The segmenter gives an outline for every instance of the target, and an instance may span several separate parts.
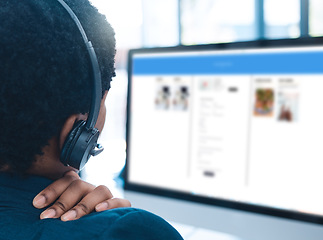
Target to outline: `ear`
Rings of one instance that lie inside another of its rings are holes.
[[[65,122],[61,130],[59,138],[59,149],[62,150],[63,145],[68,135],[72,130],[75,123],[80,120],[85,120],[87,119],[87,115],[79,114],[73,114],[75,115],[71,115]]]

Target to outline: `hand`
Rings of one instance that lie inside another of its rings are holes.
[[[125,199],[113,198],[113,196],[108,188],[102,185],[96,187],[80,179],[77,173],[73,171],[68,172],[61,178],[51,184],[42,191],[34,198],[33,203],[34,207],[41,209],[51,204],[55,201],[53,205],[41,213],[40,219],[53,218],[59,218],[63,221],[75,220],[94,211],[94,210],[98,212],[121,207],[130,207],[131,205],[129,201]]]

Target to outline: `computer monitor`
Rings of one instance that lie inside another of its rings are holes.
[[[323,134],[323,112],[320,107],[323,102],[323,38],[306,38],[285,40],[268,40],[248,42],[146,49],[134,49],[129,51],[128,73],[129,77],[127,123],[127,156],[125,180],[125,189],[222,207],[323,225]]]

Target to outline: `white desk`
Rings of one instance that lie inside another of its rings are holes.
[[[323,240],[323,226],[315,224],[311,224],[302,222],[257,214],[248,213],[244,212],[199,204],[178,200],[138,193],[130,191],[125,191],[125,198],[129,199],[134,207],[142,208],[152,212],[162,217],[172,223],[185,238],[187,240],[238,240]]]
[[[210,230],[208,229],[200,228],[188,225],[178,223],[174,222],[170,222],[171,225],[181,234],[184,239],[185,240],[238,240],[240,239],[236,237],[228,234]]]

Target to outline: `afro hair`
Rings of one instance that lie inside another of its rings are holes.
[[[43,149],[53,137],[58,136],[64,123],[69,116],[80,113],[88,113],[90,107],[92,82],[91,65],[87,55],[87,50],[81,35],[75,23],[66,10],[55,0],[6,0],[0,2],[0,63],[0,124],[1,128],[0,141],[0,169],[6,166],[13,172],[23,173],[31,167],[36,155],[41,155]],[[115,53],[115,42],[114,31],[104,16],[86,0],[64,0],[78,17],[89,39],[92,43],[98,59],[102,80],[102,96],[110,87],[110,81],[115,75],[114,61]]]

